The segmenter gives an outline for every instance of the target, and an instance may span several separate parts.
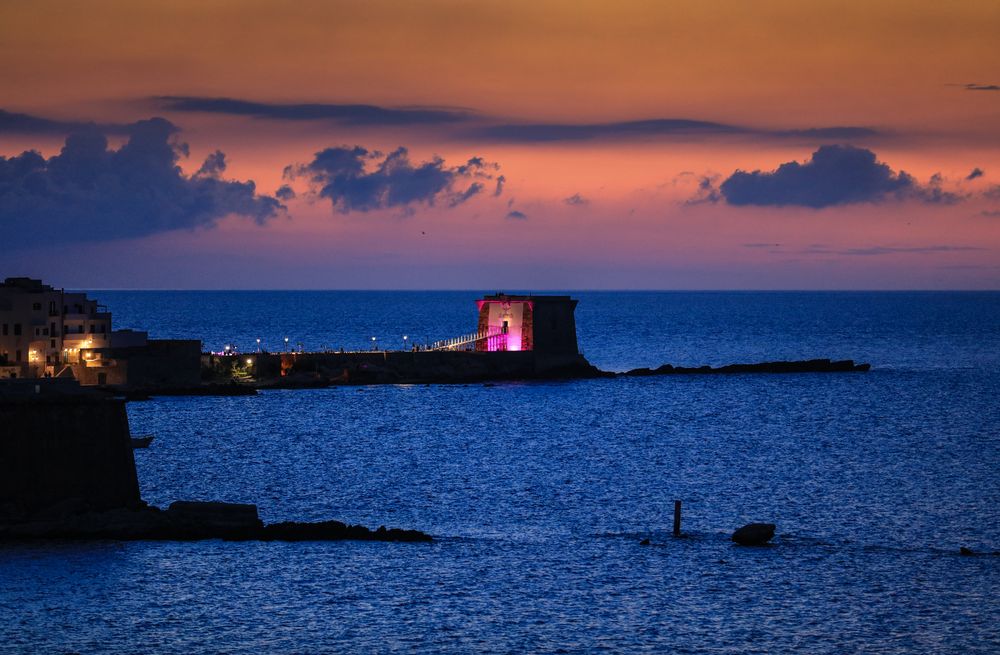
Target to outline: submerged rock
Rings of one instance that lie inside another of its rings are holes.
[[[776,528],[775,524],[765,523],[750,523],[736,530],[731,537],[732,541],[744,546],[755,546],[767,544],[774,536]]]

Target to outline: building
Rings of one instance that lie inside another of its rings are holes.
[[[82,292],[66,292],[30,278],[6,278],[0,286],[0,378],[72,377],[84,385],[143,387],[196,387],[200,381],[200,340],[150,340],[146,332],[125,329],[112,331],[112,315],[105,307]]]
[[[574,312],[578,301],[568,296],[550,296],[510,295],[499,293],[478,300],[478,333],[484,337],[475,341],[477,351],[495,352],[502,351],[531,351],[546,355],[578,355],[578,349]]]
[[[105,307],[88,298],[85,293],[68,293],[31,278],[6,278],[0,286],[0,374],[4,377],[30,377],[57,376],[63,374],[68,365],[83,362],[90,349],[109,347],[111,342],[111,315]]]

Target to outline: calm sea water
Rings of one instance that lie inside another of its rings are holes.
[[[719,364],[783,358],[852,358],[874,364],[869,374],[647,378],[482,385],[394,386],[270,392],[243,398],[164,398],[128,406],[133,432],[157,435],[151,449],[135,453],[144,497],[158,506],[179,498],[255,502],[266,521],[331,519],[423,529],[437,536],[434,544],[320,543],[98,543],[0,546],[0,652],[368,652],[991,653],[1000,652],[1000,555],[1000,483],[1000,293],[579,293],[577,317],[581,347],[592,362],[608,370],[673,364]],[[454,335],[474,330],[476,293],[248,292],[100,292],[119,326],[147,329],[156,336],[202,338],[214,350],[229,342],[254,351],[257,338],[277,350],[285,338],[306,348],[387,346]],[[732,529],[755,519],[778,523],[778,537],[770,548],[742,549],[727,541]],[[685,540],[669,536],[673,499],[683,499]],[[986,555],[960,557],[960,545]]]

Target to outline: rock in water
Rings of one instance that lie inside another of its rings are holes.
[[[731,537],[732,541],[744,546],[754,546],[763,545],[769,542],[774,536],[776,527],[775,524],[765,523],[750,523],[736,530]]]

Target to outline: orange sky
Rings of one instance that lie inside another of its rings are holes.
[[[983,196],[1000,182],[1000,91],[967,91],[965,84],[1000,85],[1000,2],[857,1],[535,2],[86,2],[7,2],[0,6],[0,109],[53,119],[124,123],[160,114],[178,125],[192,155],[181,164],[189,175],[216,148],[227,153],[226,178],[257,181],[259,192],[271,194],[283,183],[282,170],[329,146],[356,144],[385,151],[406,145],[417,162],[438,154],[451,166],[478,155],[498,164],[507,181],[501,197],[484,194],[451,209],[443,202],[342,214],[324,200],[310,199],[300,178],[287,213],[262,227],[235,216],[212,228],[83,245],[53,260],[32,249],[5,255],[1,273],[43,276],[65,286],[207,286],[497,288],[1000,288],[1000,200]],[[667,118],[718,122],[747,129],[746,134],[609,138],[550,143],[501,142],[457,128],[360,126],[170,111],[149,98],[167,95],[234,98],[258,102],[363,103],[387,107],[424,106],[469,109],[484,123],[591,123]],[[737,207],[723,202],[691,204],[700,175],[719,183],[738,169],[769,171],[788,161],[805,162],[818,146],[840,142],[870,149],[895,171],[906,170],[923,185],[940,172],[944,187],[964,199],[950,205],[895,199],[827,207]],[[0,156],[34,148],[49,156],[59,153],[64,134],[0,133]],[[768,136],[767,132],[837,126],[871,127],[879,134],[849,139]],[[120,265],[85,266],[86,259],[116,257]],[[269,281],[245,283],[250,269]],[[986,173],[976,180],[963,180],[976,166]],[[571,206],[563,201],[576,193],[587,201]]]

